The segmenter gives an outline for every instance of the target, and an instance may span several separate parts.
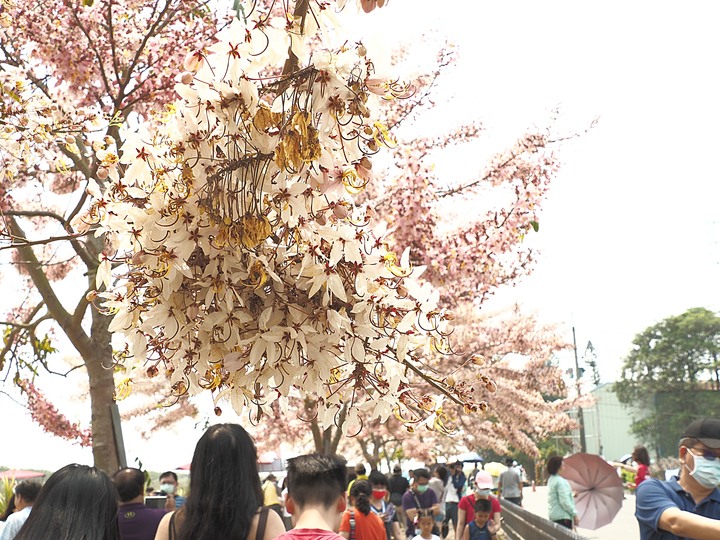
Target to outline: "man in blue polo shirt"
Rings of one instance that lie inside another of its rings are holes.
[[[707,417],[693,421],[685,430],[679,444],[680,476],[665,482],[654,479],[648,479],[639,485],[636,492],[636,517],[639,523],[641,540],[670,540],[674,539],[705,540],[715,540],[720,538],[720,471],[720,419]]]

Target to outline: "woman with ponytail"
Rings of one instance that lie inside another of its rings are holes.
[[[339,534],[344,538],[350,540],[386,540],[386,535],[385,526],[381,518],[371,511],[370,499],[372,495],[372,488],[369,482],[365,480],[360,480],[353,483],[350,492],[349,503],[349,507],[345,512],[342,517]]]

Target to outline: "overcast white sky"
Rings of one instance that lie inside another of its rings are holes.
[[[451,109],[461,104],[469,117],[477,110],[491,137],[505,138],[520,133],[527,124],[543,125],[553,107],[560,106],[562,127],[580,132],[597,116],[600,122],[588,134],[564,146],[560,153],[564,164],[545,204],[538,233],[533,240],[543,250],[535,273],[515,289],[500,295],[496,304],[512,300],[539,313],[545,320],[563,323],[569,339],[575,325],[581,355],[589,339],[596,348],[604,381],[614,381],[635,334],[657,321],[698,305],[719,311],[720,221],[716,209],[720,192],[716,162],[720,116],[720,79],[717,72],[720,37],[715,26],[720,10],[715,2],[581,2],[561,1],[452,2],[413,1],[414,16],[446,32],[459,44],[461,68]],[[387,11],[408,8],[409,2],[395,1]],[[463,6],[455,14],[439,7],[449,5]]]
[[[589,134],[565,146],[561,154],[565,165],[552,188],[534,241],[543,249],[535,273],[517,288],[502,295],[497,302],[518,303],[541,314],[544,320],[562,323],[570,339],[570,327],[575,324],[581,354],[590,339],[596,347],[604,381],[613,381],[635,334],[657,321],[698,305],[720,311],[718,277],[720,225],[716,209],[720,192],[716,160],[720,119],[718,60],[720,36],[716,28],[720,7],[713,2],[573,2],[533,1],[478,2],[474,0],[394,0],[363,21],[391,41],[404,34],[417,39],[421,27],[438,29],[459,43],[461,69],[453,98],[448,100],[448,117],[463,109],[463,116],[483,119],[490,137],[508,140],[532,123],[542,125],[550,109],[561,106],[563,126],[582,131],[595,116],[601,121]],[[43,434],[20,407],[0,394],[4,420],[0,464],[8,466],[57,468],[71,461],[91,462],[89,453]],[[188,462],[200,432],[189,422],[174,434],[160,434],[144,444],[135,433],[126,432],[129,459],[139,456],[150,469],[166,469]],[[74,386],[55,382],[54,387],[45,389],[61,402],[72,398]]]

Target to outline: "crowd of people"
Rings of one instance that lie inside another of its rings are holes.
[[[443,540],[451,535],[457,540],[493,540],[501,529],[502,505],[522,503],[523,477],[510,459],[495,488],[490,472],[480,469],[466,476],[462,463],[415,469],[405,477],[398,465],[388,476],[359,464],[349,476],[347,464],[342,457],[311,454],[290,458],[282,488],[272,473],[261,482],[254,441],[239,424],[221,424],[210,427],[198,441],[192,461],[189,492],[185,498],[178,493],[177,477],[172,471],[161,474],[159,492],[163,494],[163,508],[148,507],[147,476],[140,469],[124,468],[109,476],[97,468],[72,463],[55,472],[42,487],[34,482],[19,482],[1,520],[0,540],[208,540],[227,539],[258,540]],[[647,477],[648,456],[644,447],[635,448],[637,517],[642,540],[688,539],[720,539],[720,418],[703,418],[688,425],[679,444],[680,475],[666,482]],[[547,461],[549,518],[569,529],[578,523],[570,484],[562,477],[563,457],[552,457]]]
[[[474,471],[468,478],[463,470],[463,463],[411,470],[406,477],[398,464],[389,476],[360,464],[349,471],[342,457],[311,454],[288,459],[286,475],[281,487],[275,474],[269,474],[261,481],[254,442],[248,433],[238,424],[219,424],[209,428],[198,441],[192,460],[189,491],[185,498],[178,491],[178,476],[171,471],[160,474],[160,490],[148,490],[148,477],[141,469],[123,468],[110,475],[94,467],[72,464],[55,472],[44,485],[29,481],[17,484],[4,516],[0,516],[0,540],[37,540],[50,538],[62,540],[212,540],[228,538],[254,540],[308,540],[312,539],[337,540],[443,540],[451,535],[458,539],[491,540],[500,528],[501,504],[492,493],[493,479],[485,470]],[[519,503],[523,494],[519,472],[511,472],[500,478],[499,493],[510,501]]]
[[[342,457],[310,454],[289,459],[282,487],[273,473],[260,480],[254,441],[238,424],[220,424],[209,427],[198,442],[192,459],[189,491],[186,498],[179,494],[177,474],[169,471],[160,475],[160,491],[146,492],[147,475],[139,469],[123,468],[109,476],[97,468],[72,463],[55,472],[44,485],[28,481],[17,484],[0,523],[0,540],[214,540],[227,538],[253,540],[443,540],[451,536],[458,540],[493,540],[501,529],[502,504],[522,504],[523,476],[510,459],[495,486],[490,472],[480,469],[466,475],[463,463],[414,469],[405,475],[398,464],[389,475],[357,465],[350,473]],[[635,488],[641,540],[688,538],[703,540],[720,537],[720,418],[702,418],[689,424],[679,443],[680,474],[667,482],[649,478],[647,449],[638,446],[633,453],[635,478],[630,487]],[[555,456],[547,461],[549,519],[570,529],[578,523],[571,487],[563,477],[563,457]],[[163,507],[154,508],[146,503],[161,498]]]

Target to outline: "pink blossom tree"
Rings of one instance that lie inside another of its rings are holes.
[[[274,403],[300,398],[303,419],[316,418],[315,444],[337,445],[333,425],[352,433],[372,418],[399,417],[405,424],[444,428],[443,395],[469,413],[488,406],[473,395],[473,384],[452,384],[437,363],[437,352],[449,353],[448,326],[457,296],[480,302],[500,284],[511,283],[530,268],[531,253],[522,246],[522,236],[538,226],[536,212],[555,166],[544,135],[530,133],[467,186],[442,186],[433,178],[426,157],[431,150],[477,135],[478,126],[467,126],[436,141],[419,141],[401,176],[417,200],[395,186],[376,183],[376,209],[357,206],[353,196],[373,183],[372,155],[395,142],[377,112],[376,99],[409,96],[408,88],[376,77],[363,44],[323,46],[323,29],[332,23],[324,2],[297,2],[291,17],[288,3],[273,3],[277,19],[253,5],[223,33],[203,3],[188,1],[49,2],[41,8],[8,5],[4,10],[2,93],[4,114],[2,226],[7,248],[34,288],[27,302],[5,316],[6,335],[0,366],[8,372],[32,368],[50,320],[72,342],[88,373],[91,391],[93,448],[97,465],[109,469],[117,466],[108,405],[145,376],[165,376],[176,399],[203,390],[241,410],[275,414]],[[477,185],[492,184],[510,192],[510,202],[456,233],[443,236],[435,226],[441,199],[470,196]],[[70,302],[59,291],[72,268],[83,275],[88,287]],[[466,362],[468,377],[491,388],[490,378]],[[110,332],[122,333],[126,341],[113,359]],[[401,210],[417,206],[419,219],[411,229]],[[389,124],[401,124],[415,109],[401,107]],[[410,273],[411,263],[426,266],[425,283]],[[360,7],[368,12],[385,2],[361,0]],[[116,391],[111,366],[123,371]],[[68,43],[77,55],[60,54]],[[304,39],[317,29],[316,41]]]
[[[60,334],[73,345],[88,376],[92,414],[91,419],[93,453],[96,465],[110,471],[118,467],[110,407],[114,400],[113,359],[108,316],[90,308],[87,293],[96,288],[95,276],[106,246],[104,236],[83,234],[75,220],[89,200],[88,185],[105,185],[108,167],[122,157],[111,150],[122,145],[121,129],[144,119],[161,118],[165,106],[174,96],[174,79],[181,66],[185,50],[202,46],[217,31],[218,23],[203,0],[136,0],[112,1],[50,0],[39,3],[3,2],[0,36],[0,66],[2,125],[0,156],[3,168],[0,197],[0,248],[5,254],[2,263],[21,272],[22,294],[3,304],[4,339],[0,353],[0,370],[18,382],[45,370],[57,372],[45,350],[52,335]],[[57,420],[59,413],[41,398],[33,382],[21,382],[34,419],[51,432],[87,443],[90,439],[69,422]]]
[[[363,197],[391,226],[390,244],[396,251],[410,245],[413,263],[427,268],[422,276],[439,291],[441,305],[454,311],[452,347],[457,354],[424,356],[424,371],[441,374],[443,382],[474,392],[474,399],[488,412],[482,417],[464,412],[462,404],[446,399],[436,421],[447,424],[447,431],[456,428],[460,437],[448,438],[444,429],[426,432],[425,428],[411,429],[413,453],[422,460],[430,456],[429,448],[441,448],[449,455],[460,441],[473,448],[482,447],[505,453],[510,448],[537,454],[537,443],[550,433],[565,430],[573,424],[566,411],[573,405],[566,399],[560,371],[552,364],[553,354],[567,347],[553,327],[540,325],[533,316],[522,315],[517,308],[509,314],[486,315],[480,310],[488,298],[502,286],[510,286],[532,271],[535,255],[525,240],[539,229],[539,213],[558,164],[552,148],[557,145],[549,130],[533,130],[522,135],[515,144],[478,166],[475,177],[463,183],[451,183],[435,174],[433,164],[438,153],[453,147],[467,148],[485,134],[479,122],[464,124],[434,138],[418,137],[413,126],[435,103],[434,89],[454,61],[452,50],[441,48],[432,71],[413,82],[415,94],[409,99],[390,102],[386,110],[388,125],[394,127],[399,136],[387,169],[372,172],[373,181]],[[284,413],[272,415],[262,424],[263,437],[298,435],[297,441],[325,454],[351,447],[372,464],[408,440],[408,432],[390,419],[383,425],[366,418],[368,425],[349,442],[338,436],[344,416],[337,417],[338,425],[319,430],[314,422],[313,402],[292,400]],[[476,208],[485,194],[492,193],[493,206],[459,219],[455,208],[463,206]],[[323,433],[310,439],[303,427],[309,421],[314,433]],[[483,357],[484,371],[479,374],[474,361]],[[509,365],[507,358],[523,358],[521,365]],[[545,400],[547,394],[559,399]]]

